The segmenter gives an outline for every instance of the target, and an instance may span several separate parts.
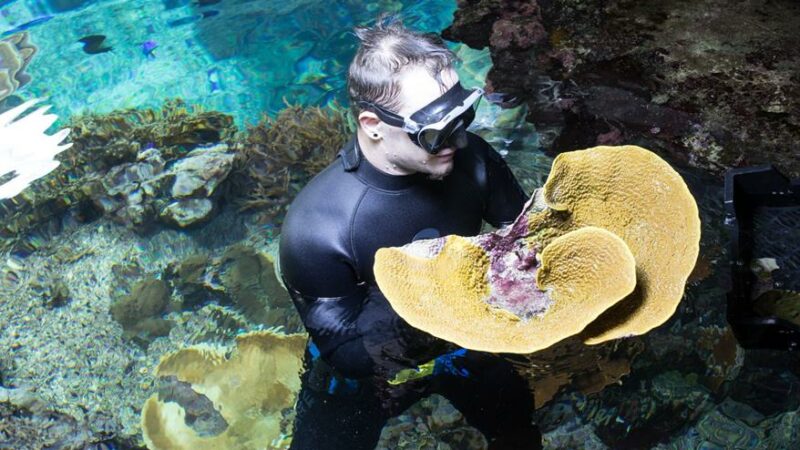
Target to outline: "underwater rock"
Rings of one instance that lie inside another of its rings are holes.
[[[464,42],[474,48],[490,47],[493,66],[487,77],[487,90],[514,94],[528,105],[528,119],[542,136],[541,147],[554,152],[592,146],[614,134],[615,141],[645,146],[680,163],[704,169],[718,175],[730,167],[774,163],[792,177],[800,177],[800,160],[793,156],[800,152],[800,44],[796,30],[796,18],[800,10],[796,2],[757,0],[732,8],[723,0],[642,2],[589,0],[585,1],[559,0],[543,2],[511,0],[479,0],[460,2],[452,25],[443,32],[445,39]]]
[[[755,448],[761,442],[763,442],[763,432],[748,426],[743,422],[727,416],[718,410],[714,410],[704,416],[700,419],[695,427],[699,435],[698,439],[706,445],[711,445],[723,448]]]
[[[111,168],[102,179],[102,189],[95,199],[95,203],[104,213],[120,223],[141,231],[148,230],[157,218],[165,223],[183,228],[199,224],[209,220],[216,208],[213,200],[216,189],[229,173],[234,156],[223,143],[212,147],[196,149],[179,159],[168,169],[160,151],[152,148],[140,152],[136,162],[126,163]]]
[[[0,227],[0,248],[5,249],[13,247],[29,252],[38,249],[25,238],[41,229],[59,224],[63,214],[69,212],[78,220],[92,221],[104,208],[96,203],[97,197],[106,195],[102,180],[111,168],[122,164],[135,163],[139,154],[146,154],[147,149],[157,149],[166,166],[200,146],[219,143],[232,143],[237,130],[232,117],[215,111],[204,111],[189,107],[179,100],[169,100],[160,110],[144,109],[140,110],[132,109],[115,111],[107,114],[91,114],[72,118],[70,122],[72,148],[60,155],[61,165],[49,176],[34,183],[11,202],[0,202],[0,213],[3,217]],[[137,217],[137,210],[148,217],[152,217],[151,204],[145,201],[128,212],[132,220]],[[115,211],[121,204],[113,202],[108,207]],[[165,205],[155,209],[159,213]],[[136,195],[135,189],[129,193]]]
[[[656,450],[678,449],[728,448],[733,449],[756,448],[774,450],[796,448],[800,442],[800,420],[797,411],[790,411],[767,418],[749,406],[726,398],[722,403],[702,416],[687,432],[668,443],[657,446]]]
[[[4,99],[10,96],[16,91],[31,81],[31,76],[25,71],[31,60],[39,49],[29,41],[29,34],[26,30],[0,39],[0,106]]]
[[[178,263],[171,264],[165,272],[164,278],[172,283],[181,295],[184,309],[195,308],[211,302],[218,302],[222,307],[234,309],[242,316],[233,321],[237,323],[242,321],[272,327],[282,327],[290,332],[300,332],[304,328],[287,292],[279,281],[272,255],[262,252],[243,244],[236,244],[227,248],[221,256],[212,258],[206,255],[193,255]],[[236,328],[244,326],[240,324]]]
[[[203,223],[211,219],[214,209],[214,205],[211,200],[204,198],[192,198],[188,199],[180,199],[169,204],[161,211],[159,218],[164,222],[168,224],[183,228]]]
[[[86,426],[80,423],[72,416],[56,411],[50,410],[47,405],[25,389],[10,389],[0,388],[0,448],[9,449],[30,449],[39,448],[73,450],[82,450],[92,444],[92,437]]]
[[[163,401],[158,394],[151,396],[142,408],[141,420],[144,440],[150,450],[195,450],[199,449],[232,450],[258,449],[268,445],[272,448],[288,448],[292,422],[291,414],[300,388],[300,373],[303,369],[303,359],[307,338],[304,334],[283,335],[267,331],[259,331],[237,336],[235,349],[215,348],[206,345],[183,349],[163,357],[156,371],[158,378],[168,377],[189,385],[197,397],[190,393],[191,402],[186,401],[188,390],[179,395],[185,404],[194,408],[200,403],[204,417],[220,415],[227,425],[221,433],[222,422],[211,420],[212,426],[198,430],[186,422],[186,410],[183,405],[172,401]],[[214,411],[208,411],[206,400],[210,401]]]
[[[591,425],[583,423],[580,419],[572,418],[571,420],[560,423],[556,429],[543,433],[542,440],[545,448],[558,449],[605,450],[609,448],[603,442],[595,433]]]
[[[397,417],[389,419],[383,429],[376,450],[384,450],[408,448],[432,450],[447,449],[482,450],[488,448],[488,443],[480,431],[468,425],[462,414],[445,397],[435,394],[418,401]]]
[[[121,164],[110,169],[102,179],[102,188],[95,198],[94,203],[103,213],[117,222],[135,229],[144,230],[151,226],[156,213],[155,201],[160,195],[168,181],[164,173],[165,163],[159,151],[155,149],[147,149],[139,154],[136,162]]]
[[[761,425],[766,435],[764,442],[769,449],[788,449],[800,447],[800,410],[786,412],[765,420]]]
[[[155,279],[150,279],[138,282],[130,294],[119,299],[110,306],[110,312],[113,318],[122,325],[127,337],[141,337],[146,340],[156,337],[168,335],[172,325],[170,321],[160,318],[161,314],[165,312],[170,300],[170,290],[168,286],[163,280]]]
[[[575,407],[581,420],[585,423],[592,425],[596,434],[607,445],[612,448],[650,448],[656,444],[670,439],[676,431],[681,430],[715,407],[710,391],[698,383],[698,377],[694,374],[685,375],[676,371],[658,374],[654,377],[607,388],[600,396],[585,396],[573,393],[567,397]]]
[[[169,171],[176,176],[171,189],[171,196],[177,199],[189,197],[197,197],[206,198],[211,196],[219,185],[229,174],[235,154],[228,152],[227,145],[216,145],[211,147],[195,149],[176,162]]]

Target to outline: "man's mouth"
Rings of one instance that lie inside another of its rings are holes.
[[[453,156],[454,155],[456,150],[453,148],[449,147],[442,150],[434,156],[437,158],[443,159],[447,159]]]

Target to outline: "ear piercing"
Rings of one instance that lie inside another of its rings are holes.
[[[377,139],[379,136],[379,134],[377,133],[373,133],[372,136]]]

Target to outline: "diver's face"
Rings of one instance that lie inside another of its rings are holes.
[[[389,126],[384,124],[383,129],[388,161],[394,167],[406,173],[424,173],[435,179],[441,179],[452,171],[456,148],[451,146],[442,148],[436,155],[432,155],[412,142],[408,134],[400,128]],[[446,70],[441,73],[442,86],[425,68],[417,67],[411,67],[401,73],[399,79],[401,108],[397,112],[402,116],[407,117],[438,98],[459,81],[458,76],[454,70],[450,69]]]

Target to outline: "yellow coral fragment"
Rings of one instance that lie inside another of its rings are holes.
[[[623,239],[635,257],[637,265],[637,287],[633,294],[603,314],[582,333],[586,344],[596,344],[616,338],[643,334],[666,321],[675,311],[683,294],[686,281],[694,266],[699,252],[700,224],[696,202],[682,178],[669,164],[652,152],[637,146],[597,147],[585,150],[563,153],[556,158],[543,191],[543,199],[549,210],[530,216],[529,228],[539,237],[561,233],[587,226],[596,226],[609,230]]]
[[[180,350],[163,358],[157,369],[158,377],[176,377],[178,381],[190,383],[193,391],[208,398],[227,423],[225,431],[213,436],[201,436],[185,422],[186,411],[176,402],[163,402],[155,394],[147,400],[142,412],[142,430],[147,447],[152,450],[206,450],[285,448],[285,443],[271,447],[271,442],[279,442],[288,431],[283,420],[283,410],[292,408],[299,388],[303,354],[307,339],[303,334],[284,335],[266,331],[259,331],[237,337],[237,346],[230,357],[225,357],[225,349],[218,350],[210,347],[197,347]]]
[[[598,228],[584,228],[556,239],[541,253],[542,265],[535,280],[539,288],[545,290],[550,300],[547,309],[540,314],[527,319],[486,303],[491,291],[487,278],[490,263],[487,253],[471,239],[457,236],[447,237],[441,250],[431,258],[421,257],[396,248],[384,248],[377,251],[374,269],[377,283],[397,313],[413,326],[469,349],[495,352],[528,353],[543,349],[578,332],[605,310],[631,292],[636,284],[634,259],[624,242],[613,234]]]

